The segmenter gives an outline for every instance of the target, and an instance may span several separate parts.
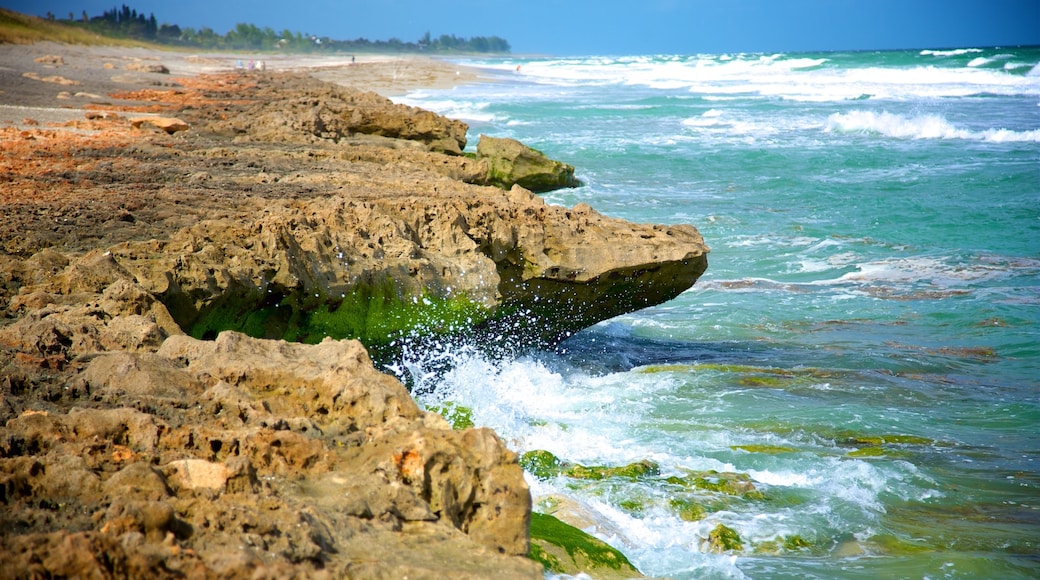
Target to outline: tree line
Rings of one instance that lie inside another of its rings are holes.
[[[105,11],[100,16],[88,17],[85,9],[78,19],[71,11],[62,22],[104,35],[179,46],[218,50],[224,49],[241,50],[308,52],[330,51],[359,52],[500,53],[509,53],[511,48],[507,40],[496,36],[476,36],[468,38],[445,34],[434,37],[428,32],[416,42],[406,42],[394,37],[388,40],[370,40],[363,37],[351,40],[338,40],[286,30],[279,32],[269,27],[261,28],[249,23],[239,23],[225,34],[221,34],[208,27],[197,29],[164,23],[159,24],[154,14],[145,15],[125,5]],[[57,20],[53,14],[48,13],[48,19]]]

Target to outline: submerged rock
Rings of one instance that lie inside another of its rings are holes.
[[[538,513],[533,513],[531,527],[531,558],[543,564],[548,572],[556,574],[576,575],[583,574],[601,580],[644,577],[620,551],[595,537],[563,522],[551,515]]]
[[[644,460],[621,466],[587,466],[575,463],[562,461],[550,452],[543,450],[532,450],[523,454],[520,459],[521,466],[527,471],[539,479],[545,479],[560,476],[583,480],[599,480],[616,477],[633,479],[659,475],[659,467],[654,461]]]
[[[743,550],[743,543],[738,533],[731,528],[720,523],[709,533],[707,543],[710,550],[719,553]]]

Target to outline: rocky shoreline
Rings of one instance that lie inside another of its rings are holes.
[[[315,78],[360,73],[327,67],[301,72],[190,69],[190,55],[158,55],[167,71],[135,68],[131,77],[118,54],[84,54],[85,49],[36,45],[0,48],[0,166],[3,170],[0,252],[0,367],[0,568],[16,575],[290,577],[542,577],[542,565],[528,558],[531,498],[516,455],[488,428],[453,429],[441,416],[420,410],[400,381],[377,371],[369,355],[385,360],[403,340],[462,336],[482,342],[546,346],[603,319],[668,300],[692,285],[706,267],[707,246],[693,227],[631,224],[601,215],[587,205],[567,208],[546,204],[530,190],[575,185],[573,170],[517,143],[487,138],[467,156],[465,124]]]

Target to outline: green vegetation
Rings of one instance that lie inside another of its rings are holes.
[[[531,547],[529,557],[541,563],[550,573],[575,575],[583,572],[594,577],[633,577],[641,575],[621,552],[602,541],[550,515],[533,512],[530,525]]]
[[[426,407],[427,411],[437,413],[444,417],[452,426],[453,429],[460,430],[471,428],[475,426],[472,415],[472,409],[468,407],[463,406],[451,401],[448,401],[438,405],[430,405]]]
[[[523,469],[538,478],[542,480],[557,476],[561,473],[562,469],[560,460],[552,453],[544,450],[533,450],[524,453],[520,459],[520,464]]]
[[[751,499],[760,500],[766,499],[765,495],[754,486],[749,475],[745,473],[721,472],[710,470],[706,471],[689,472],[685,477],[672,476],[666,479],[668,483],[688,489],[692,489]]]
[[[182,28],[176,24],[159,23],[154,14],[145,14],[124,4],[118,9],[114,8],[104,12],[99,16],[88,16],[85,10],[79,16],[71,12],[65,17],[48,13],[46,20],[52,26],[59,24],[68,29],[80,29],[83,34],[177,46],[216,50],[282,51],[299,52],[351,52],[434,53],[439,54],[462,53],[510,53],[511,47],[505,39],[495,36],[478,36],[467,38],[446,34],[434,37],[428,32],[415,42],[406,42],[396,38],[385,40],[371,40],[364,38],[349,40],[338,40],[287,30],[277,31],[269,27],[261,28],[249,23],[237,23],[234,29],[221,34],[208,27],[197,30],[189,27]],[[60,40],[56,38],[36,38],[35,40]],[[0,24],[4,24],[6,14],[0,16]],[[0,37],[0,41],[11,42],[15,41]]]
[[[142,43],[126,40],[115,40],[101,36],[96,33],[57,22],[23,14],[0,8],[0,44],[26,44],[43,41],[51,41],[72,44],[92,45],[105,44],[112,44],[130,46],[138,46]]]
[[[614,477],[633,479],[659,475],[659,466],[651,461],[645,460],[622,466],[586,466],[574,463],[562,462],[553,454],[544,450],[533,450],[523,454],[519,462],[523,468],[540,479],[546,479],[562,475],[573,479],[590,480],[601,480]]]
[[[754,547],[755,553],[778,555],[787,552],[799,552],[810,551],[813,547],[812,543],[802,537],[796,534],[788,536],[782,536],[773,540],[757,543]]]
[[[670,505],[675,514],[681,519],[685,521],[698,521],[703,519],[707,516],[707,511],[704,506],[692,500],[683,498],[675,498],[670,501]]]
[[[708,542],[711,549],[714,552],[720,553],[728,551],[738,551],[743,549],[743,545],[739,534],[731,528],[720,523],[709,534]]]
[[[798,449],[791,447],[760,444],[749,444],[747,445],[741,445],[731,446],[731,449],[745,451],[751,453],[776,454],[798,452]]]
[[[446,336],[463,331],[484,320],[489,314],[488,308],[460,294],[445,298],[433,296],[407,297],[400,295],[391,279],[376,283],[360,284],[337,299],[297,291],[288,295],[279,293],[264,294],[254,289],[240,294],[229,293],[188,321],[179,320],[193,337],[210,340],[223,330],[234,330],[259,338],[274,338],[297,342],[318,343],[326,337],[361,340],[378,361],[391,353],[396,341],[420,334],[426,337]]]

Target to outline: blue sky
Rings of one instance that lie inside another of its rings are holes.
[[[241,21],[281,31],[285,29],[338,39],[352,38],[417,40],[427,31],[436,36],[441,34],[499,36],[509,40],[514,52],[565,55],[752,52],[775,52],[909,48],[951,48],[1040,44],[1040,0],[641,0],[637,1],[603,0],[585,2],[573,0],[454,0],[446,3],[427,0],[178,0],[0,0],[0,6],[29,14],[42,15],[49,11],[62,17],[85,10],[91,17],[124,3],[144,14],[154,14],[159,22],[199,28],[207,26],[222,34]]]

